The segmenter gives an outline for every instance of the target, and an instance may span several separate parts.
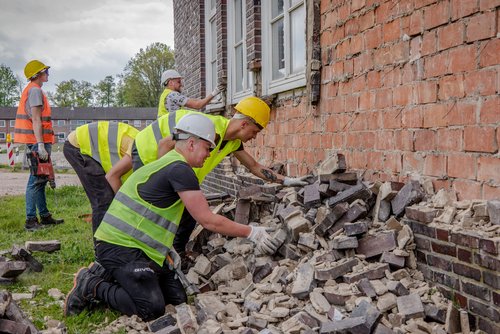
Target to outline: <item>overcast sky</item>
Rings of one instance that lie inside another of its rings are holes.
[[[24,80],[24,66],[30,60],[37,59],[51,67],[49,82],[43,85],[44,90],[55,92],[55,85],[63,81],[72,79],[90,81],[93,85],[108,76],[122,73],[127,61],[140,51],[154,42],[160,42],[174,47],[172,0],[0,0],[0,62],[11,68],[14,73]]]

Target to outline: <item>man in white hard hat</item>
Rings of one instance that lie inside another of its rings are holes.
[[[129,316],[135,314],[145,321],[153,320],[163,315],[167,304],[177,305],[186,302],[187,297],[181,282],[176,278],[174,269],[180,267],[180,259],[173,247],[173,241],[178,229],[184,209],[188,210],[193,217],[206,229],[223,235],[246,238],[254,243],[257,249],[264,254],[274,254],[279,246],[279,241],[271,237],[264,227],[239,224],[223,216],[212,213],[204,196],[193,168],[202,167],[205,160],[210,154],[210,150],[215,147],[215,127],[211,120],[204,115],[198,114],[189,114],[180,119],[175,128],[175,148],[159,159],[141,168],[132,174],[119,190],[95,234],[97,241],[96,252],[99,263],[112,275],[112,279],[107,280],[87,267],[81,268],[76,275],[73,288],[67,295],[64,306],[65,316],[78,314],[88,308],[94,300],[105,302],[108,306]],[[173,259],[173,269],[165,260],[167,255]]]
[[[214,89],[211,94],[202,99],[194,98],[190,98],[181,94],[183,85],[182,81],[182,77],[176,70],[170,69],[163,72],[161,78],[161,83],[165,88],[159,99],[158,114],[158,118],[170,112],[174,112],[180,108],[185,107],[198,110],[204,107],[220,92],[218,88]]]

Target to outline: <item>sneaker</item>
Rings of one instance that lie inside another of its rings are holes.
[[[64,219],[54,219],[50,213],[49,215],[41,217],[41,219],[40,223],[43,225],[55,225],[64,223]]]
[[[110,272],[105,269],[99,262],[95,261],[88,266],[88,268],[90,273],[101,278],[105,281],[109,282],[113,281],[113,277]]]
[[[75,276],[74,281],[74,285],[70,292],[67,295],[64,304],[64,315],[66,316],[79,314],[91,306],[91,305],[95,299],[96,289],[98,284],[103,281],[100,277],[93,275],[88,268],[82,267]]]
[[[42,229],[45,227],[39,223],[37,217],[30,217],[32,218],[27,218],[25,222],[25,230],[29,231],[33,231],[37,230]]]

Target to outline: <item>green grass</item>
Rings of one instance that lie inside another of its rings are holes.
[[[47,198],[48,208],[56,218],[64,218],[66,223],[33,232],[24,231],[25,211],[25,201],[24,196],[8,196],[0,197],[0,223],[2,231],[0,235],[0,250],[9,250],[13,244],[24,245],[25,241],[57,240],[61,241],[61,250],[52,253],[38,252],[33,253],[34,257],[44,265],[43,271],[39,273],[32,272],[28,270],[18,277],[15,283],[8,285],[1,285],[0,289],[5,289],[12,292],[27,293],[31,285],[37,285],[40,289],[32,300],[24,300],[19,303],[24,312],[30,316],[38,330],[44,329],[45,317],[59,320],[65,323],[68,329],[68,333],[95,333],[97,327],[101,328],[117,318],[119,314],[104,308],[67,318],[63,317],[62,301],[54,301],[46,292],[52,288],[58,288],[64,295],[72,288],[74,274],[80,267],[88,265],[94,258],[91,228],[91,224],[78,217],[91,212],[90,204],[82,188],[74,186],[66,186],[60,188],[56,188],[55,192],[47,187]]]

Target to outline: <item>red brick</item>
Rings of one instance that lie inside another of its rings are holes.
[[[491,254],[498,254],[500,244],[500,240],[498,239],[480,239],[479,242],[479,248],[484,251]],[[500,260],[496,260],[497,262],[497,267],[493,268],[496,270],[500,270]]]
[[[429,254],[428,253],[427,258],[427,264],[432,267],[437,268],[441,270],[451,272],[452,270],[452,263],[449,259]]]
[[[390,20],[390,13],[391,9],[394,5],[390,3],[386,2],[387,3],[381,3],[379,2],[380,5],[375,9],[375,23],[377,24],[381,24],[386,22]]]
[[[466,101],[461,101],[454,103],[448,112],[446,117],[447,121],[447,125],[451,126],[460,125],[471,125],[476,124],[476,115],[477,103],[473,103]]]
[[[452,232],[451,235],[451,242],[456,244],[462,246],[470,248],[477,249],[479,248],[479,237],[474,236],[470,234],[465,231],[466,232]]]
[[[384,112],[382,116],[383,127],[387,129],[397,129],[401,128],[401,111],[398,109],[391,109],[384,111]]]
[[[464,39],[464,23],[461,21],[455,23],[447,25],[441,28],[439,28],[437,32],[438,36],[438,50],[442,50],[446,49],[462,44]]]
[[[453,272],[459,275],[474,279],[474,280],[479,281],[481,280],[481,271],[475,268],[459,263],[454,262],[456,263],[453,263]]]
[[[464,147],[465,151],[476,152],[482,152],[493,153],[497,151],[498,149],[496,141],[496,129],[492,127],[466,127],[464,130]]]
[[[367,11],[366,13],[358,18],[359,23],[359,27],[360,31],[366,31],[366,30],[371,28],[374,26],[375,18],[374,11]]]
[[[469,250],[461,248],[458,248],[457,251],[457,257],[460,261],[465,262],[471,264],[472,262],[472,252]]]
[[[436,228],[436,236],[438,240],[445,241],[449,241],[449,231],[445,229]]]
[[[432,251],[438,253],[446,255],[453,257],[456,257],[457,251],[456,246],[450,243],[441,243],[431,241],[432,249]]]
[[[476,69],[476,62],[477,64],[476,55],[476,49],[477,49],[475,45],[467,45],[463,46],[460,46],[450,50],[449,53],[449,60],[448,73],[454,73],[468,71],[466,72]]]
[[[451,177],[476,180],[476,170],[477,166],[476,157],[472,155],[460,154],[452,154],[448,156],[448,176]]]
[[[416,106],[414,107],[405,107],[402,112],[402,125],[406,128],[419,128],[423,127],[423,112],[421,108],[422,107]]]
[[[500,6],[500,4],[499,0],[480,0],[480,10],[483,11],[494,8]]]
[[[461,98],[465,96],[463,74],[458,74],[456,75],[449,75],[444,77],[439,80],[439,89],[438,96],[440,100],[447,100],[451,98]]]
[[[365,39],[364,44],[367,49],[375,49],[381,46],[382,42],[382,30],[381,26],[376,26],[373,28],[368,30],[363,33],[364,39]]]
[[[468,42],[495,37],[496,31],[496,22],[495,20],[496,12],[492,11],[473,16],[469,19],[467,23],[466,34],[466,41]]]
[[[415,5],[414,3],[415,9],[417,9],[426,6],[430,5],[431,4],[435,3],[439,0],[415,0]]]
[[[454,20],[467,16],[468,16],[478,11],[479,9],[478,5],[476,1],[475,1],[453,0],[451,0],[451,4],[452,18]]]
[[[424,77],[429,78],[443,75],[447,73],[448,69],[448,64],[450,64],[450,59],[447,53],[443,52],[430,57],[425,58],[424,65]]]
[[[412,103],[412,90],[413,90],[411,85],[404,85],[400,86],[396,86],[393,90],[393,104],[396,106],[400,106],[407,105],[411,103]]]
[[[425,157],[424,170],[424,174],[432,176],[440,177],[444,177],[448,174],[446,174],[447,168],[447,160],[446,156],[442,155],[434,155],[430,154]]]
[[[443,129],[438,129],[437,134],[437,138],[436,142],[438,150],[443,151],[451,151],[456,152],[461,151],[462,147],[462,130],[458,129],[442,128]]]
[[[500,198],[500,186],[491,186],[487,184],[484,184],[483,187],[483,193],[482,198],[486,200],[489,200],[496,199]]]
[[[450,18],[450,6],[448,1],[442,1],[438,3],[430,6],[424,9],[424,29],[429,30],[440,25],[447,23]]]
[[[480,47],[479,62],[480,67],[483,67],[500,64],[500,38],[495,38],[497,39],[492,39],[481,43]]]
[[[396,19],[383,25],[383,39],[384,43],[391,42],[399,39],[401,35],[401,23],[400,19]]]
[[[437,35],[436,31],[432,31],[430,32],[424,32],[422,39],[422,45],[420,51],[421,51],[421,55],[424,56],[432,54],[436,52],[437,50]]]
[[[480,106],[480,124],[500,124],[500,98],[497,94],[497,96],[484,100]]]
[[[491,182],[498,184],[499,183],[500,169],[500,158],[496,157],[491,157],[486,156],[478,158],[478,175],[477,177],[478,181],[482,181]]]
[[[428,103],[437,102],[437,81],[421,81],[416,83],[415,82],[413,95],[415,96],[415,103],[421,104]]]
[[[403,156],[403,170],[406,172],[411,172],[415,171],[418,172],[422,172],[424,163],[424,159],[422,157],[420,153],[410,152],[408,153],[404,153]]]
[[[477,94],[485,96],[486,95],[495,95],[497,88],[497,74],[495,70],[484,70],[478,71],[468,72],[465,78],[465,92],[470,96],[477,95]],[[498,112],[495,114],[500,115],[500,113]]]
[[[415,150],[414,146],[413,137],[413,132],[405,129],[400,129],[402,130],[396,130],[394,134],[395,134],[395,143],[396,147],[400,150],[407,151],[411,151]]]
[[[454,180],[452,187],[457,194],[458,200],[469,200],[481,198],[481,183],[467,180],[461,181],[463,180]]]
[[[423,106],[423,119],[424,123],[423,127],[427,128],[432,127],[437,127],[446,126],[447,122],[447,115],[451,107],[446,104],[431,104]]]
[[[418,151],[428,151],[435,150],[436,148],[436,132],[432,130],[422,129],[423,130],[419,130],[415,131],[414,136],[415,140],[414,141],[415,150]]]
[[[423,11],[421,10],[417,10],[412,13],[409,19],[409,22],[408,27],[405,27],[403,32],[409,35],[410,36],[414,36],[422,33],[423,31]]]
[[[375,108],[380,109],[384,109],[391,106],[392,104],[392,89],[381,89],[376,91],[375,100]]]

